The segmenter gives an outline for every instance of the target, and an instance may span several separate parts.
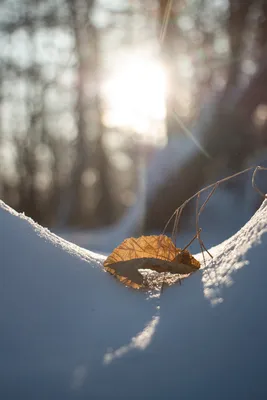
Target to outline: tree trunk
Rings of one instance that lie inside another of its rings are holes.
[[[161,55],[167,78],[166,108],[166,132],[168,137],[175,135],[180,130],[176,120],[174,112],[176,108],[175,83],[177,74],[176,67],[176,59],[174,55],[177,51],[177,46],[178,30],[176,24],[176,20],[177,14],[174,8],[172,0],[159,0],[159,27],[160,33]]]
[[[109,192],[107,170],[108,172],[108,161],[102,145],[103,129],[101,104],[100,100],[99,57],[99,51],[97,30],[90,21],[89,16],[95,1],[77,0],[73,2],[69,0],[72,17],[73,28],[76,44],[76,50],[78,61],[78,75],[79,79],[77,103],[76,107],[77,115],[77,127],[78,133],[75,150],[76,154],[71,181],[69,185],[68,202],[68,207],[65,206],[65,215],[70,217],[68,222],[88,227],[95,227],[99,225],[110,223],[111,212],[111,197]],[[96,184],[96,188],[92,188],[92,191],[97,191],[96,202],[89,210],[85,207],[87,200],[84,196],[84,189],[82,179],[82,175],[88,169],[94,171],[98,179]]]

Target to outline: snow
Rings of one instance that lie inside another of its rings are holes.
[[[155,196],[160,187],[170,174],[173,171],[183,167],[184,163],[191,157],[199,151],[199,149],[194,142],[184,135],[177,137],[172,137],[166,147],[158,151],[149,164],[147,170],[140,167],[140,193],[137,193],[137,199],[135,204],[127,209],[124,216],[116,223],[107,227],[94,230],[60,230],[55,231],[59,236],[84,248],[108,254],[126,238],[132,236],[140,236],[144,234],[143,227],[143,219],[150,199]],[[237,231],[248,219],[251,215],[251,207],[244,207],[243,201],[240,197],[238,191],[230,191],[218,189],[206,207],[201,219],[205,225],[210,225],[209,221],[212,221],[208,236],[204,233],[205,239],[210,245],[214,245],[214,239],[217,238],[217,244]],[[184,241],[183,242],[184,246],[192,236],[192,232],[183,232]],[[195,130],[191,135],[201,143],[201,133]],[[207,192],[199,200],[201,205],[207,197]],[[248,193],[251,192],[251,179],[248,178]],[[234,217],[230,218],[229,210],[234,209]],[[235,203],[240,201],[240,206],[236,210]],[[226,225],[225,221],[225,216],[229,218]],[[216,228],[216,235],[214,235],[214,225]],[[151,234],[156,234],[159,232],[151,232]],[[220,231],[216,227],[220,225]]]
[[[56,233],[65,239],[85,248],[89,248],[98,251],[104,251],[106,254],[110,252],[126,238],[135,235],[140,235],[143,233],[142,228],[143,216],[144,216],[147,200],[152,198],[165,180],[173,170],[178,170],[187,160],[187,159],[199,150],[194,143],[185,136],[171,138],[166,147],[157,151],[149,164],[147,169],[143,168],[143,164],[140,162],[139,179],[141,188],[138,194],[136,203],[126,211],[122,219],[116,223],[103,229],[97,229],[94,231],[74,231],[57,231]]]
[[[262,200],[259,194],[254,191],[251,186],[251,180],[248,175],[248,180],[242,183],[245,188],[245,195],[243,192],[227,190],[218,188],[208,203],[200,218],[200,225],[203,230],[202,236],[206,246],[210,247],[220,243],[224,240],[238,231],[242,226],[253,214],[252,210],[255,209],[255,204],[259,205]],[[136,236],[140,236],[144,233],[142,229],[142,216],[145,211],[145,206],[141,196],[137,200],[136,205],[128,210],[123,218],[117,223],[108,227],[95,230],[85,230],[61,231],[56,233],[63,238],[84,248],[93,250],[100,253],[107,255],[127,237]],[[177,243],[178,247],[184,247],[191,239],[194,234],[191,228],[190,230],[185,230],[178,234]],[[194,252],[199,252],[199,246],[196,240],[192,246]],[[199,198],[202,205],[207,197],[208,192]],[[193,213],[192,218],[191,225],[195,226],[195,216]],[[152,232],[149,234],[158,234],[163,232]]]
[[[208,126],[211,122],[213,113],[218,100],[217,95],[205,102],[197,124],[189,131],[185,126],[181,125],[182,130],[179,135],[171,137],[166,147],[157,151],[146,167],[142,161],[138,166],[140,187],[135,204],[127,209],[124,216],[116,223],[110,226],[94,230],[67,230],[55,231],[59,236],[84,248],[108,254],[126,238],[133,236],[140,236],[144,234],[143,227],[144,216],[151,200],[158,192],[161,186],[173,171],[181,170],[185,164],[199,152],[206,154],[202,147],[203,137]],[[214,246],[235,233],[252,215],[261,202],[260,196],[252,189],[251,180],[251,174],[247,173],[238,178],[234,178],[233,182],[237,183],[239,178],[239,190],[227,190],[224,185],[220,186],[210,200],[201,216],[201,221],[203,228],[203,238],[207,246]],[[266,159],[266,152],[260,157],[248,160],[247,168],[254,164],[263,166]],[[192,232],[183,231],[181,239],[178,244],[181,248],[186,245],[192,237]],[[200,198],[200,204],[204,203],[208,193],[204,193]],[[193,243],[193,250],[197,251],[197,243]],[[150,234],[157,234],[160,232],[150,232]],[[257,182],[262,175],[258,174]],[[264,180],[266,175],[262,174]]]
[[[263,399],[267,397],[265,372],[267,365],[267,324],[264,317],[267,304],[267,273],[266,269],[267,241],[267,200],[251,219],[231,238],[210,250],[214,257],[200,270],[180,285],[175,285],[164,290],[160,298],[155,295],[126,288],[102,269],[104,257],[67,242],[34,223],[31,219],[17,213],[1,202],[0,209],[1,243],[0,248],[1,259],[0,314],[1,321],[0,340],[0,399],[13,399],[134,399]]]
[[[189,139],[184,133],[179,136],[171,137],[165,147],[156,152],[150,163],[149,163],[146,175],[146,187],[147,195],[150,199],[154,197],[161,186],[171,175],[173,171],[177,171],[194,155],[200,151],[194,141]],[[200,134],[197,139],[197,133],[195,129],[191,135],[198,144],[200,141]],[[142,170],[141,174],[143,174]]]

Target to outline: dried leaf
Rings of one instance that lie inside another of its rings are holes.
[[[200,263],[186,250],[183,251],[175,246],[171,239],[164,235],[154,236],[142,236],[138,238],[130,238],[123,241],[104,262],[104,266],[106,270],[117,277],[124,284],[138,289],[143,286],[143,278],[138,270],[143,269],[147,269],[159,272],[167,272],[173,274],[187,275],[195,271],[200,268]]]

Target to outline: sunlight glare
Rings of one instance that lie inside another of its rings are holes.
[[[136,56],[132,56],[125,62],[119,64],[113,76],[105,82],[103,88],[108,108],[105,115],[105,121],[107,125],[114,126],[127,127],[139,134],[152,135],[161,135],[160,128],[156,133],[154,128],[151,133],[151,126],[155,126],[156,121],[159,125],[163,123],[165,116],[165,101],[166,79],[163,68],[158,61],[151,59],[146,59]]]

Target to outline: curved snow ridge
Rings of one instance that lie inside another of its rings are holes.
[[[223,301],[222,292],[223,287],[228,287],[233,285],[236,272],[246,266],[253,262],[253,266],[257,266],[260,268],[266,263],[262,261],[266,257],[262,254],[266,252],[262,242],[267,245],[267,237],[263,235],[267,234],[267,200],[265,200],[260,208],[248,222],[234,235],[219,245],[209,250],[214,257],[203,270],[202,279],[204,290],[204,294],[211,302],[214,305]],[[255,270],[256,274],[260,270]]]
[[[0,341],[0,398],[7,399],[25,398],[31,400],[42,398],[54,400],[98,399],[102,400],[121,399],[203,399],[208,400],[267,399],[266,371],[267,365],[267,323],[264,317],[267,305],[267,271],[266,267],[267,243],[267,200],[239,232],[220,245],[210,250],[215,258],[181,285],[175,285],[163,291],[160,300],[147,297],[143,293],[126,288],[107,273],[97,267],[103,257],[86,251],[55,236],[23,215],[17,213],[1,202],[0,207],[0,228],[2,234],[0,244],[0,314],[1,318]]]
[[[56,235],[49,231],[49,229],[41,226],[28,217],[23,213],[19,213],[10,207],[0,200],[0,224],[4,233],[5,227],[11,228],[14,224],[14,233],[19,234],[18,229],[20,226],[22,235],[21,240],[24,238],[26,241],[26,232],[33,236],[37,235],[54,246],[60,248],[70,254],[86,261],[95,262],[102,264],[105,258],[105,257],[99,254],[92,252],[66,240]],[[12,220],[11,216],[19,217],[13,220]],[[22,225],[17,225],[19,221]],[[27,237],[27,244],[29,240]]]

